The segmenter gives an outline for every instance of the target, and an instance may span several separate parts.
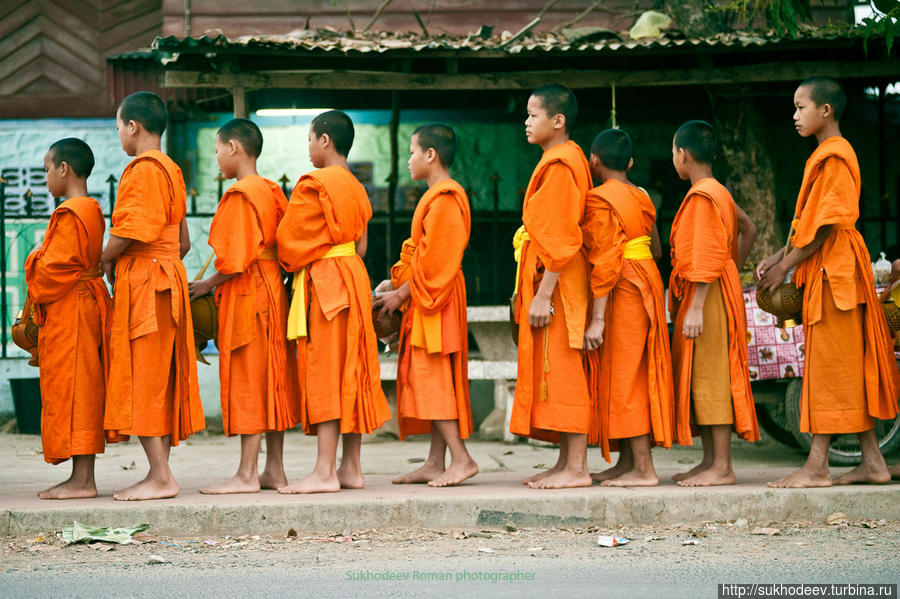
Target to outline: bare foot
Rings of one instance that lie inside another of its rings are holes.
[[[345,468],[342,466],[337,469],[337,475],[341,489],[360,489],[364,488],[364,477],[361,471],[356,469]]]
[[[890,481],[892,477],[891,473],[883,463],[879,464],[874,464],[870,462],[864,462],[851,471],[832,479],[833,485],[841,485],[863,483],[882,484]]]
[[[567,469],[563,469],[558,472],[544,478],[540,480],[529,483],[529,487],[535,489],[553,489],[579,487],[587,487],[592,486],[593,482],[588,472],[578,473]]]
[[[91,498],[97,496],[97,490],[94,482],[86,483],[79,483],[70,479],[38,492],[38,497],[42,499],[57,499],[55,500],[82,498]]]
[[[279,488],[278,492],[284,494],[299,494],[322,493],[338,492],[341,487],[340,482],[336,473],[324,478],[319,475],[315,471],[308,476],[292,484]]]
[[[117,492],[113,492],[113,499],[121,501],[135,501],[168,498],[174,497],[179,493],[179,488],[174,479],[170,478],[164,481],[149,478],[148,477],[133,485]]]
[[[771,488],[797,488],[820,487],[828,487],[832,485],[832,481],[826,470],[823,474],[805,466],[782,478],[772,482],[768,482],[767,486]]]
[[[205,488],[198,491],[203,494],[222,494],[245,493],[256,493],[260,491],[260,485],[258,477],[251,481],[246,480],[237,475],[220,484]]]
[[[691,477],[680,480],[676,483],[683,487],[702,487],[711,486],[730,485],[735,484],[736,478],[733,470],[729,468],[728,472],[723,472],[717,469],[708,468]]]
[[[444,473],[445,469],[440,465],[426,463],[419,468],[411,472],[391,480],[393,484],[409,484],[428,483],[434,480]]]
[[[893,480],[900,480],[900,464],[896,464],[887,468]]]
[[[522,483],[525,485],[531,486],[531,483],[543,480],[544,479],[561,471],[563,467],[559,463],[551,468],[540,473],[534,475],[523,480]]]
[[[283,471],[277,474],[271,473],[265,470],[258,476],[259,485],[260,489],[265,489],[276,490],[285,486],[289,483]]]
[[[707,463],[702,461],[698,465],[687,471],[682,473],[677,473],[670,478],[674,481],[681,481],[695,476],[700,473],[709,469],[712,465],[712,463]]]
[[[427,483],[432,487],[444,487],[457,485],[470,478],[475,476],[479,471],[477,464],[474,460],[470,459],[463,463],[459,463],[454,462],[439,476]]]
[[[659,482],[658,478],[653,472],[643,473],[637,470],[632,470],[614,478],[601,482],[601,486],[620,487],[647,487],[658,486]]]
[[[591,479],[595,482],[601,483],[608,480],[619,477],[628,471],[626,467],[617,463],[616,465],[603,471],[595,473],[590,473]]]

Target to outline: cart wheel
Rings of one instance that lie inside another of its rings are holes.
[[[759,424],[765,431],[770,436],[779,443],[796,448],[800,446],[788,422],[786,405],[784,401],[777,403],[767,403],[757,405],[757,416]]]
[[[853,434],[834,435],[829,448],[829,463],[834,466],[847,466],[858,465],[861,461],[861,452],[857,435]],[[792,426],[795,437],[802,449],[808,451],[811,445],[812,434],[799,432],[800,404],[802,380],[796,380],[789,383],[785,396],[786,412]],[[882,454],[886,457],[900,449],[900,414],[894,420],[876,420],[875,431]]]

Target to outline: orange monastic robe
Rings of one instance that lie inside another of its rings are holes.
[[[594,298],[608,297],[605,318],[604,340],[599,352],[599,368],[589,370],[592,396],[592,420],[589,442],[600,444],[605,458],[609,460],[609,440],[635,437],[651,433],[655,445],[671,447],[674,436],[675,406],[668,332],[665,314],[664,288],[658,268],[650,253],[649,246],[655,220],[655,208],[649,196],[640,188],[615,180],[610,180],[588,192],[583,232],[591,268],[591,290]],[[642,247],[647,257],[631,258],[626,256],[626,244],[645,237]]]
[[[301,177],[293,191],[284,217],[277,229],[278,258],[284,268],[303,280],[307,334],[296,339],[301,421],[304,431],[315,435],[317,423],[340,419],[340,433],[370,433],[392,417],[380,383],[377,341],[372,322],[371,282],[362,260],[357,254],[325,258],[325,254],[336,246],[359,241],[365,233],[372,211],[366,191],[346,168],[333,166],[317,170]],[[294,304],[301,288],[295,285]]]
[[[38,346],[42,408],[41,427],[44,461],[57,464],[73,456],[104,453],[103,417],[107,360],[107,336],[111,299],[101,276],[99,264],[105,227],[104,218],[97,200],[86,197],[74,197],[63,202],[52,215],[40,248],[29,256],[25,264],[25,275],[29,293],[35,304],[35,321],[40,327]]]
[[[580,224],[584,215],[585,197],[592,183],[589,165],[579,146],[573,140],[547,149],[534,171],[526,191],[523,207],[523,224],[528,236],[521,248],[517,286],[515,317],[519,324],[518,351],[518,375],[510,426],[513,434],[554,442],[558,441],[560,432],[587,434],[589,424],[590,400],[582,355],[583,341],[589,301],[588,264],[582,245],[583,239]],[[552,296],[553,315],[547,328],[534,329],[528,325],[529,309],[545,270],[561,273]]]
[[[473,430],[469,394],[467,363],[468,356],[465,282],[461,266],[464,251],[468,243],[470,231],[470,208],[465,190],[455,180],[445,180],[429,188],[417,205],[412,221],[411,238],[405,241],[400,261],[392,268],[392,282],[395,289],[408,281],[410,285],[411,299],[403,317],[399,342],[398,381],[398,421],[400,439],[412,434],[430,433],[432,420],[458,420],[461,438],[467,438]]]
[[[860,172],[855,152],[847,140],[841,137],[831,137],[820,144],[807,161],[795,211],[794,230],[791,241],[794,247],[805,247],[811,243],[822,226],[831,225],[833,230],[820,248],[796,267],[793,278],[796,285],[803,288],[803,319],[806,343],[806,359],[801,399],[800,431],[818,434],[854,433],[872,429],[875,419],[894,419],[898,412],[897,400],[900,381],[885,317],[875,290],[869,255],[862,236],[855,228],[861,184]]]
[[[153,437],[170,436],[172,447],[205,426],[198,386],[192,323],[185,269],[180,256],[180,227],[186,213],[186,193],[181,171],[169,157],[156,149],[138,155],[126,168],[120,180],[110,234],[133,240],[116,261],[112,320],[110,336],[110,358],[104,428],[123,434]]]
[[[216,288],[219,328],[218,336],[220,383],[223,427],[226,435],[255,434],[292,428],[299,422],[299,396],[296,386],[296,363],[286,335],[288,300],[276,254],[276,229],[287,207],[287,200],[278,184],[256,175],[245,177],[228,189],[220,202],[210,228],[209,243],[216,255],[215,268],[219,273],[236,275]]]
[[[670,309],[673,313],[674,329],[672,343],[672,352],[676,393],[676,442],[683,445],[691,445],[692,369],[702,365],[692,364],[695,340],[686,338],[683,333],[683,322],[697,283],[719,284],[726,317],[728,373],[715,372],[712,376],[728,376],[732,404],[734,429],[744,440],[755,441],[760,439],[749,379],[745,310],[741,283],[736,263],[738,248],[737,213],[733,198],[726,188],[713,178],[706,178],[697,182],[688,192],[673,222],[670,236],[672,269],[670,280]],[[703,334],[711,333],[705,322]],[[714,297],[711,290],[707,303]]]

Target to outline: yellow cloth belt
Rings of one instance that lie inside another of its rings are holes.
[[[263,260],[278,260],[277,252],[277,248],[274,246],[269,248],[264,249],[260,254],[258,259]]]
[[[644,235],[632,239],[627,241],[624,246],[624,258],[631,260],[643,260],[654,259],[650,249],[651,237]]]
[[[305,280],[308,266],[295,273],[293,281],[293,294],[288,316],[287,329],[287,339],[292,340],[307,336],[307,314]],[[356,254],[356,243],[352,241],[331,247],[320,259],[352,256]]]
[[[519,227],[513,238],[514,256],[516,263],[516,272],[514,290],[514,294],[518,292],[519,286],[519,281],[523,246],[526,241],[530,241],[530,237],[524,226]]]

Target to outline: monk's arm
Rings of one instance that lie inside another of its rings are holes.
[[[553,308],[551,300],[553,292],[557,284],[560,273],[545,270],[542,280],[529,308],[529,324],[533,327],[541,328],[548,325]]]
[[[368,230],[366,226],[357,244],[356,251],[357,255],[361,258],[365,257],[367,249],[368,235]]]
[[[584,342],[584,349],[591,350],[599,349],[603,341],[603,336],[605,329],[605,313],[609,295],[594,299],[591,321],[585,333]]]
[[[227,274],[216,271],[213,275],[205,279],[197,281],[189,281],[188,286],[189,295],[191,301],[209,293],[216,287],[236,276],[241,273],[235,273]]]
[[[101,266],[110,283],[114,283],[115,264],[115,260],[122,254],[132,241],[131,239],[116,236],[111,234],[108,242],[101,255]]]
[[[650,248],[653,259],[659,261],[662,257],[662,248],[658,230],[656,223],[654,223],[651,234],[651,243]]]
[[[190,251],[191,245],[188,227],[186,218],[182,219],[180,229],[180,257],[183,258]]]
[[[757,235],[757,231],[755,226],[749,216],[736,204],[738,235],[738,260],[737,267],[739,271],[743,268]]]
[[[688,338],[693,338],[698,336],[702,333],[703,325],[703,308],[711,283],[694,283],[695,289],[691,303],[687,310],[683,324],[683,333]]]
[[[788,272],[798,264],[805,260],[817,251],[824,243],[830,235],[832,231],[832,225],[824,225],[818,229],[812,242],[805,246],[792,248],[783,259],[770,267],[763,275],[758,285],[761,290],[772,290],[782,283],[786,279]]]

